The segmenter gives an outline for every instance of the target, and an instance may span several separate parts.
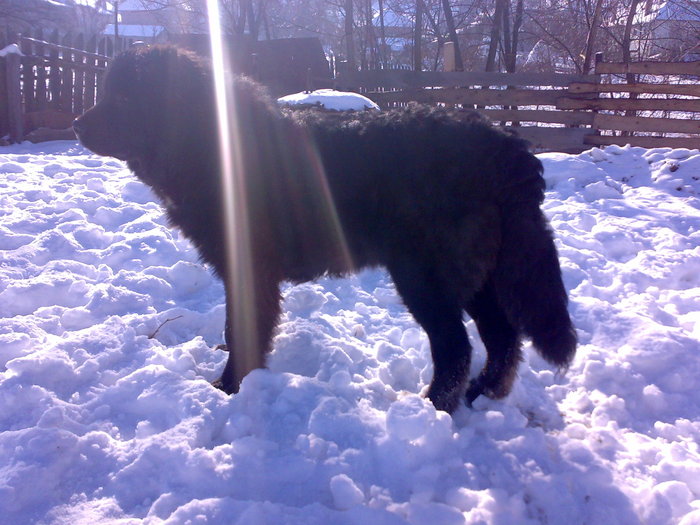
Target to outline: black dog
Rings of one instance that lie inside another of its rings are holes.
[[[170,221],[194,242],[202,258],[225,280],[227,296],[226,343],[231,355],[217,386],[229,393],[236,392],[241,379],[253,368],[262,366],[280,313],[280,281],[300,283],[327,274],[341,275],[367,266],[386,266],[405,305],[429,335],[435,371],[428,395],[437,408],[453,412],[465,392],[468,403],[482,393],[498,399],[510,391],[520,357],[520,338],[528,335],[544,358],[560,368],[569,364],[575,352],[576,341],[551,231],[540,209],[544,190],[541,162],[529,152],[524,141],[496,129],[473,112],[416,106],[384,112],[338,113],[281,110],[256,84],[243,78],[229,79],[228,88],[236,99],[234,136],[221,156],[211,67],[200,58],[168,46],[132,50],[115,59],[106,77],[104,98],[73,124],[79,139],[92,151],[127,161],[128,167],[160,196]],[[488,352],[487,365],[467,388],[471,349],[463,322],[464,310],[474,319]],[[221,177],[227,159],[233,163],[234,178]]]

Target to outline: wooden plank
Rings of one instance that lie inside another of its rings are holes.
[[[601,114],[599,113],[594,116],[593,127],[597,129],[602,129],[626,131],[655,132],[684,133],[700,133],[700,120],[668,118],[654,118]]]
[[[91,108],[95,103],[96,79],[95,69],[96,65],[95,59],[88,57],[85,60],[88,67],[86,70],[84,79],[85,87],[83,107],[86,109]],[[86,49],[93,52],[96,50],[96,36],[93,36],[86,44]]]
[[[586,149],[584,145],[584,139],[587,135],[592,133],[591,129],[583,128],[560,128],[531,126],[532,127],[508,127],[504,128],[514,131],[519,136],[529,141],[533,150],[538,152],[551,151],[555,151],[569,153],[577,153]]]
[[[59,62],[62,71],[61,78],[61,85],[60,108],[63,111],[69,113],[75,113],[72,104],[74,84],[74,72],[71,66],[73,51],[69,46],[63,45],[58,47],[61,52],[61,58]],[[64,44],[68,43],[72,41],[71,34],[66,34],[63,40]]]
[[[51,101],[50,109],[59,110],[60,106],[61,76],[59,67],[56,62],[58,61],[59,51],[52,46],[49,50],[49,71],[50,69],[49,78],[49,82],[50,86],[49,89]],[[59,35],[56,29],[52,34],[52,41],[54,42],[58,41]]]
[[[55,60],[47,59],[40,57],[27,56],[23,58],[27,64],[30,64],[39,67],[44,67],[48,64],[54,64],[63,67],[69,67],[76,70],[87,71],[95,71],[100,72],[107,69],[107,64],[101,65],[93,65],[81,63],[79,59],[73,60],[61,58]],[[71,56],[70,52],[64,50],[64,57],[69,57]],[[90,60],[94,60],[91,57]]]
[[[8,115],[7,79],[6,74],[6,60],[4,57],[0,57],[0,137],[5,136],[9,130],[8,127],[9,120]],[[2,45],[3,32],[0,32],[0,45]]]
[[[75,68],[74,71],[73,103],[73,112],[76,114],[82,114],[84,110],[84,90],[85,70],[81,68]],[[77,60],[81,60],[79,57]]]
[[[562,97],[558,99],[557,106],[558,109],[597,110],[643,110],[652,111],[656,110],[671,111],[700,112],[700,100],[692,99],[625,99],[619,98],[587,100]]]
[[[622,137],[595,135],[588,135],[584,137],[584,144],[597,146],[604,145],[619,145],[623,146],[627,144],[634,146],[649,148],[663,147],[697,149],[700,149],[700,138],[694,137],[668,137],[630,136]]]
[[[567,95],[565,90],[544,89],[540,90],[517,90],[463,89],[449,88],[445,89],[416,89],[387,92],[369,92],[364,94],[384,108],[393,103],[403,103],[412,101],[433,104],[441,103],[450,104],[459,104],[465,106],[485,106],[494,105],[501,106],[505,105],[510,106],[557,105],[559,99]]]
[[[77,117],[75,115],[54,110],[44,110],[35,112],[25,113],[24,119],[26,130],[35,130],[39,128],[58,129],[66,129],[71,127],[71,123]]]
[[[595,113],[587,112],[567,111],[545,110],[497,110],[481,109],[477,111],[495,121],[526,122],[553,123],[571,125],[592,125]]]
[[[670,94],[695,96],[700,97],[700,83],[690,84],[654,84],[646,83],[624,84],[605,84],[583,83],[572,83],[568,87],[570,93],[615,93],[619,92],[649,94]]]
[[[22,141],[24,133],[23,122],[23,111],[20,74],[21,64],[21,58],[19,54],[10,53],[5,57],[6,63],[7,94],[8,98],[8,118],[9,138],[11,143],[17,143]]]
[[[657,62],[643,61],[645,62],[621,63],[610,63],[602,62],[596,64],[595,71],[596,74],[623,74],[627,73],[638,74],[663,75],[693,75],[700,76],[700,61],[688,62]]]
[[[529,73],[459,72],[440,72],[424,71],[420,72],[401,70],[376,70],[345,73],[338,78],[338,85],[344,88],[369,88],[410,89],[432,87],[485,86],[565,86],[572,82],[591,82],[597,79],[592,75],[577,75]]]
[[[97,60],[110,60],[108,56],[78,49],[67,44],[73,36],[68,33],[64,38],[64,44],[50,43],[43,42],[29,37],[22,37],[22,41],[30,45],[33,43],[45,44],[47,48],[51,48],[82,56],[93,58]]]
[[[21,45],[21,50],[22,54],[21,59],[21,91],[24,101],[24,111],[33,111],[35,108],[35,68],[30,58],[33,53],[33,45],[31,41],[26,41],[22,40]]]
[[[38,66],[36,72],[35,98],[36,102],[35,109],[38,111],[42,111],[47,109],[47,69],[42,66]],[[34,52],[41,55],[44,53],[44,48],[43,44],[37,43]],[[39,37],[41,34],[40,29],[39,31]]]

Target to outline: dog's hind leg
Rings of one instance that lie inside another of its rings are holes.
[[[470,300],[465,308],[470,317],[474,320],[487,351],[487,361],[485,367],[476,378],[471,381],[466,394],[467,405],[470,405],[478,396],[483,394],[493,399],[497,399],[508,396],[517,373],[517,368],[521,358],[521,347],[519,335],[517,329],[511,324],[502,308],[498,304],[492,285],[489,283]]]
[[[397,264],[389,265],[389,271],[397,289],[409,311],[426,332],[430,341],[434,370],[433,378],[427,395],[437,409],[452,413],[457,407],[463,394],[466,381],[468,377],[471,349],[462,318],[462,309],[449,286],[445,285],[434,270],[423,268],[409,261],[403,261]]]

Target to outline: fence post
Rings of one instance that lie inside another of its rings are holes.
[[[69,63],[73,62],[73,55],[72,50],[73,41],[71,33],[67,33],[62,40],[62,45],[66,47],[61,50],[61,56],[63,63],[62,69],[60,105],[61,110],[68,113],[75,113],[73,110],[73,100],[74,78],[73,70]]]
[[[73,101],[73,110],[74,114],[78,115],[82,113],[84,109],[84,92],[85,70],[83,66],[85,62],[85,54],[77,51],[73,56],[73,61],[75,65],[73,66],[74,72]],[[77,35],[74,41],[74,47],[80,51],[85,49],[84,35],[81,33]]]
[[[84,90],[83,109],[87,109],[93,106],[95,102],[97,76],[95,70],[95,68],[99,66],[94,56],[85,56],[85,63],[89,66],[85,69],[84,80]],[[86,42],[85,49],[88,53],[95,54],[97,53],[97,38],[95,34]]]
[[[599,70],[600,66],[604,61],[604,56],[602,52],[596,52],[594,58],[594,70],[593,68],[596,84],[596,85],[600,85],[602,80],[602,75]],[[592,135],[598,136],[601,134],[599,125],[598,116],[599,110],[593,108],[592,112],[594,115],[593,120],[591,125]],[[601,98],[601,91],[596,90],[595,95],[596,100]]]
[[[445,72],[452,72],[456,71],[455,46],[454,42],[450,41],[444,42],[443,49],[444,63],[443,68]]]
[[[60,111],[61,78],[59,63],[59,53],[57,47],[50,47],[48,60],[50,65],[49,84],[50,108],[56,111]],[[59,44],[59,35],[58,30],[54,30],[49,41],[54,44]]]
[[[43,32],[41,29],[37,29],[34,34],[34,38],[38,41],[34,45],[33,54],[36,58],[36,80],[35,89],[36,105],[35,109],[38,111],[42,111],[47,109],[47,70],[45,62],[45,48],[43,44],[44,38]]]
[[[21,57],[21,70],[22,74],[20,78],[21,83],[21,87],[20,91],[23,96],[23,112],[26,113],[36,111],[36,78],[37,68],[34,62],[34,46],[33,41],[27,38],[22,38],[26,35],[19,35],[19,43],[22,54]]]
[[[19,54],[11,53],[5,57],[6,61],[8,106],[9,138],[11,143],[20,143],[24,136],[24,129],[22,103],[20,84],[20,76],[21,58]]]

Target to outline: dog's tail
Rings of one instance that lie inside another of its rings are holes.
[[[542,176],[543,168],[539,160],[525,149],[515,154],[512,162],[507,166],[509,180],[516,184],[506,192],[502,206],[502,242],[493,281],[499,302],[513,325],[532,340],[534,346],[547,361],[561,368],[568,366],[575,354],[577,339],[567,308],[568,300],[562,279],[560,266],[552,232],[540,206],[544,198],[545,185]]]

